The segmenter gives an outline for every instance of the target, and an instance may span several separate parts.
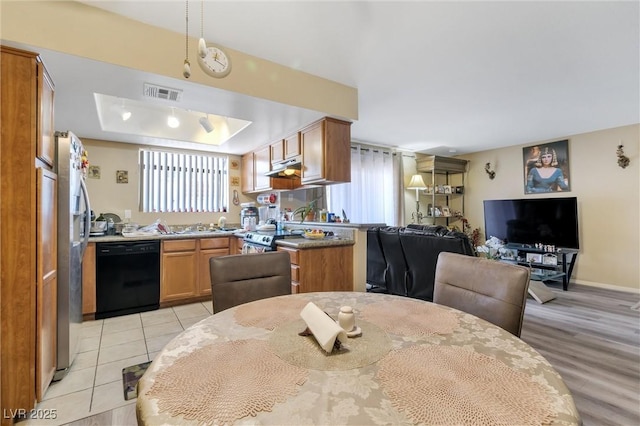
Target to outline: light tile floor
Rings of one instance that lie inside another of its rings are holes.
[[[70,422],[120,407],[135,404],[135,399],[125,402],[123,392],[122,369],[126,367],[154,359],[157,354],[168,342],[185,329],[212,314],[212,302],[205,302],[179,306],[141,313],[83,323],[79,352],[76,357],[69,372],[61,381],[52,383],[46,392],[42,401],[37,405],[36,410],[55,410],[56,419],[31,419],[19,422],[19,426],[40,425],[64,425]]]

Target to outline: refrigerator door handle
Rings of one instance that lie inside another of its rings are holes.
[[[88,192],[84,178],[80,176],[80,183],[81,189],[85,203],[86,208],[84,224],[85,226],[84,233],[84,237],[82,243],[81,251],[81,255],[83,255],[88,245],[88,242],[90,235],[91,224],[90,215],[91,210]]]

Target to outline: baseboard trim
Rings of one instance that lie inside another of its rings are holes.
[[[640,296],[640,288],[634,288],[618,286],[604,283],[595,282],[580,280],[572,280],[571,283],[573,283],[587,286],[600,288],[619,291],[627,292],[636,294]],[[571,288],[569,285],[569,290]]]

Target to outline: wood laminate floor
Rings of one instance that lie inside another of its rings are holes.
[[[541,353],[558,371],[571,391],[585,426],[640,426],[640,311],[631,308],[640,301],[639,294],[571,284],[567,292],[551,287],[557,298],[541,305],[532,298],[528,298],[521,338]],[[131,404],[68,424],[67,426],[114,425],[136,425],[135,405]]]
[[[561,375],[573,395],[575,403],[585,426],[615,425],[626,426],[640,425],[640,311],[631,309],[640,299],[638,294],[571,284],[567,293],[552,287],[557,298],[542,305],[530,298],[527,303],[521,338],[541,353]]]

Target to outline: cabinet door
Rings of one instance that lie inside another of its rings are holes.
[[[54,126],[54,117],[53,113],[54,109],[54,88],[53,83],[41,61],[38,65],[38,102],[39,106],[38,127],[37,131],[38,135],[37,152],[37,156],[48,165],[52,167],[54,163],[54,151],[55,147]]]
[[[88,244],[88,245],[83,257],[82,264],[82,287],[83,291],[82,295],[83,299],[83,315],[90,315],[95,314],[96,310],[96,244],[92,242]]]
[[[324,128],[321,122],[317,122],[301,131],[300,134],[301,147],[303,159],[303,163],[301,173],[301,180],[302,184],[312,183],[324,179]]]
[[[210,273],[209,260],[214,257],[224,256],[229,255],[229,248],[219,248],[217,249],[210,249],[200,250],[199,259],[200,257],[199,263],[200,267],[199,274],[199,279],[198,294],[202,296],[211,294],[211,286]]]
[[[264,175],[271,170],[270,146],[266,146],[254,152],[254,179],[255,185],[254,189],[258,191],[271,189],[271,178]]]
[[[254,153],[248,153],[242,156],[242,170],[241,174],[242,178],[241,185],[241,191],[244,193],[252,192],[254,189]]]
[[[195,240],[181,240],[179,241],[167,241],[163,242],[163,248],[161,272],[161,287],[160,302],[178,300],[197,296],[198,260],[195,244]],[[167,243],[172,243],[170,247],[191,246],[191,242],[193,248],[187,251],[166,251]]]
[[[298,132],[284,139],[284,158],[287,159],[300,155],[301,152],[300,147],[300,136]]]
[[[270,145],[271,153],[271,162],[279,162],[283,161],[285,157],[284,152],[284,141],[282,140],[278,140],[280,141],[275,142]]]
[[[36,357],[36,398],[40,401],[53,377],[56,369],[57,313],[57,212],[56,204],[57,186],[57,176],[53,173],[38,167],[37,172],[37,252],[38,264],[36,299],[36,320],[37,324],[36,335],[37,348]]]

